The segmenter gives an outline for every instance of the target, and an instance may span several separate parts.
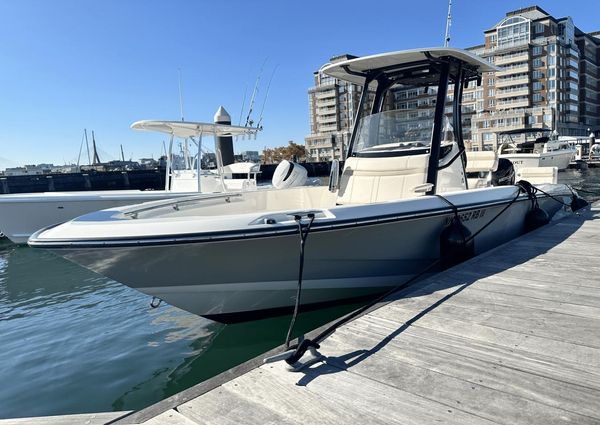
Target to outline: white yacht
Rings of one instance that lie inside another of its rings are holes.
[[[301,305],[309,308],[384,292],[455,254],[446,246],[448,229],[457,229],[474,254],[487,250],[524,233],[529,212],[538,204],[550,217],[571,201],[572,193],[565,185],[543,185],[544,195],[506,181],[507,185],[468,190],[465,169],[466,160],[461,123],[462,89],[467,82],[479,79],[482,73],[496,70],[494,66],[462,49],[432,48],[389,53],[353,59],[329,65],[322,71],[335,78],[364,86],[344,168],[338,180],[333,166],[330,187],[305,187],[214,195],[207,199],[181,199],[103,210],[37,232],[28,240],[31,247],[49,249],[74,262],[190,312],[226,323],[291,312],[297,289],[300,229],[307,233]],[[434,110],[423,110],[402,100],[401,92],[417,92],[435,99]],[[449,86],[454,90],[450,115],[445,112]],[[444,131],[444,119],[452,120],[452,131]]]
[[[226,192],[248,190],[256,190],[256,178],[260,165],[252,163],[236,163],[224,166],[219,162],[220,158],[217,154],[218,167],[216,171],[202,169],[199,162],[203,136],[254,136],[260,129],[223,124],[176,121],[140,121],[132,124],[132,129],[163,132],[170,135],[164,190],[151,191],[129,190],[85,191],[29,193],[0,195],[0,231],[14,243],[24,244],[32,233],[41,228],[66,221],[87,213],[113,207],[181,197],[197,196],[204,193]],[[182,139],[184,167],[179,170],[172,168],[173,148],[174,137]],[[196,145],[198,153],[194,157],[190,152],[190,143]]]
[[[519,129],[498,133],[498,137],[505,140],[501,144],[499,157],[509,159],[513,164],[516,170],[523,168],[546,167],[557,167],[559,171],[566,169],[576,154],[576,150],[568,141],[560,140],[553,140],[546,136],[538,137],[534,140],[521,143],[516,143],[513,138],[518,135],[523,135],[525,136],[549,132],[549,129],[534,128],[529,129]]]

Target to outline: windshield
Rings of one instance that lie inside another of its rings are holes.
[[[429,153],[432,141],[438,92],[439,74],[435,73],[419,74],[411,73],[386,87],[377,85],[377,91],[369,100],[370,106],[362,111],[356,130],[352,155],[381,156],[386,154],[390,156],[421,154]],[[442,127],[441,144],[448,143],[454,141],[452,121],[452,108],[453,92],[446,97]],[[368,115],[369,110],[376,112]]]
[[[426,149],[430,146],[434,119],[432,110],[417,111],[397,110],[391,110],[367,116],[362,118],[359,123],[355,149],[355,153],[367,152],[409,150],[421,150]]]

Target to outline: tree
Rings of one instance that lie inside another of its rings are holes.
[[[265,164],[278,163],[285,159],[286,160],[306,161],[306,150],[304,145],[297,144],[290,140],[288,142],[288,146],[284,146],[271,148],[264,148],[262,156],[262,162]]]

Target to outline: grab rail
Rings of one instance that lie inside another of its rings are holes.
[[[183,204],[193,202],[200,200],[204,200],[225,199],[226,202],[230,202],[229,198],[234,197],[240,197],[243,193],[223,193],[221,194],[216,194],[212,195],[208,194],[199,194],[186,197],[176,198],[152,202],[151,205],[139,206],[141,207],[122,213],[126,216],[130,216],[134,219],[136,219],[139,213],[161,208],[172,205],[174,210],[178,210],[180,204]]]

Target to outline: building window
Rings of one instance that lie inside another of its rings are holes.
[[[494,86],[494,80],[495,79],[492,78],[488,79],[488,86]]]
[[[540,46],[534,46],[533,49],[533,55],[541,55],[542,53],[542,47]]]
[[[504,19],[497,27],[497,33],[498,47],[502,48],[525,44],[530,41],[530,22],[528,19],[518,16],[515,16]]]
[[[489,107],[494,107],[495,105],[495,100],[493,99],[489,99],[488,104]]]
[[[541,94],[537,93],[536,92],[533,96],[533,101],[535,102],[539,102],[543,101],[543,96]]]
[[[493,138],[494,134],[492,133],[483,133],[482,135],[482,139],[484,142],[488,142],[493,141]]]
[[[542,89],[542,83],[540,82],[534,82],[533,85],[533,90],[536,90],[537,91]]]
[[[533,66],[536,67],[540,67],[542,66],[542,62],[540,58],[535,58],[533,61]]]
[[[538,70],[534,70],[533,73],[533,78],[539,79],[543,78],[543,74],[542,72]]]
[[[495,96],[495,91],[492,87],[492,89],[489,89],[488,92],[488,96],[493,97],[491,96]]]
[[[535,33],[540,33],[544,32],[544,25],[541,23],[536,23],[535,26]]]

